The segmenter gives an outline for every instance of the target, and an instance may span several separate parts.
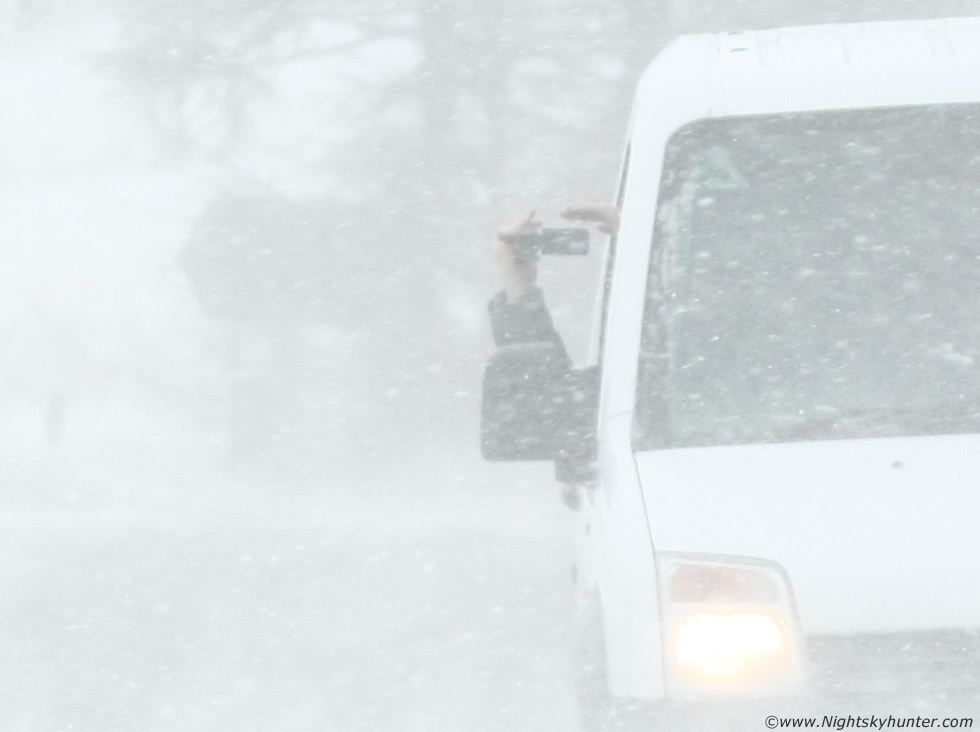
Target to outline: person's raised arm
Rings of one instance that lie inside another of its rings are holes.
[[[541,228],[541,223],[535,216],[535,211],[531,210],[505,223],[498,231],[491,247],[501,275],[503,288],[490,302],[491,324],[495,342],[499,347],[517,344],[550,342],[556,344],[565,353],[563,341],[554,326],[542,293],[536,283],[538,270],[537,254],[529,250],[527,255],[520,256],[506,240],[518,234],[536,231]],[[595,224],[600,230],[614,235],[619,226],[619,210],[612,206],[587,204],[567,207],[561,214],[563,218]]]
[[[513,304],[535,287],[537,275],[537,258],[519,258],[511,245],[506,242],[505,238],[524,232],[540,229],[541,223],[535,217],[535,211],[531,210],[504,224],[498,231],[492,245],[493,254],[501,274],[506,301]]]
[[[541,224],[535,217],[535,211],[530,211],[510,221],[500,228],[492,245],[493,254],[501,274],[503,288],[491,301],[489,305],[491,324],[495,344],[500,347],[522,344],[551,343],[557,346],[564,359],[569,360],[563,341],[555,328],[540,288],[536,285],[537,273],[537,254],[531,253],[525,257],[519,256],[505,239],[520,233],[539,229]]]

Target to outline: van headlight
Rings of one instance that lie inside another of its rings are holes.
[[[676,693],[731,692],[781,693],[798,690],[801,680],[800,644],[795,607],[786,575],[775,563],[745,558],[705,557],[697,555],[668,554],[660,557],[658,562],[664,620],[665,647],[670,681]]]
[[[688,675],[695,675],[703,679],[715,678],[721,680],[732,679],[750,674],[754,676],[786,670],[791,664],[790,643],[784,619],[767,613],[755,612],[695,612],[683,618],[678,626],[674,637],[673,654],[678,669]]]

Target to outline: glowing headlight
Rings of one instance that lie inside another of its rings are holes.
[[[664,625],[664,646],[672,692],[681,696],[704,693],[794,693],[803,681],[797,616],[788,577],[778,564],[757,558],[665,553],[659,557],[658,568]]]
[[[790,646],[785,624],[771,615],[763,613],[719,612],[696,612],[680,623],[676,632],[674,647],[676,662],[680,671],[695,674],[705,681],[716,680],[724,685],[738,678],[739,685],[749,680],[759,681],[761,677],[784,673],[791,663]]]

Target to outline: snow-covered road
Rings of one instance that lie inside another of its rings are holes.
[[[471,473],[429,480],[409,478],[351,488],[327,483],[319,493],[260,488],[202,501],[203,485],[186,507],[120,508],[13,507],[1,512],[0,613],[0,718],[6,731],[274,731],[576,730],[568,657],[571,552],[570,517],[546,471],[485,466],[474,461]]]

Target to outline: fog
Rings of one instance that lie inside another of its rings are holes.
[[[711,2],[551,0],[528,7],[513,0],[369,0],[355,4],[329,0],[0,0],[0,518],[1,730],[503,730],[578,729],[571,654],[575,514],[564,505],[550,464],[488,464],[479,457],[480,377],[491,351],[486,302],[499,287],[489,245],[500,221],[532,207],[551,222],[568,203],[609,202],[614,195],[633,84],[658,49],[676,33],[807,22],[980,13],[978,2]],[[574,361],[585,359],[600,257],[544,262],[540,278]]]

